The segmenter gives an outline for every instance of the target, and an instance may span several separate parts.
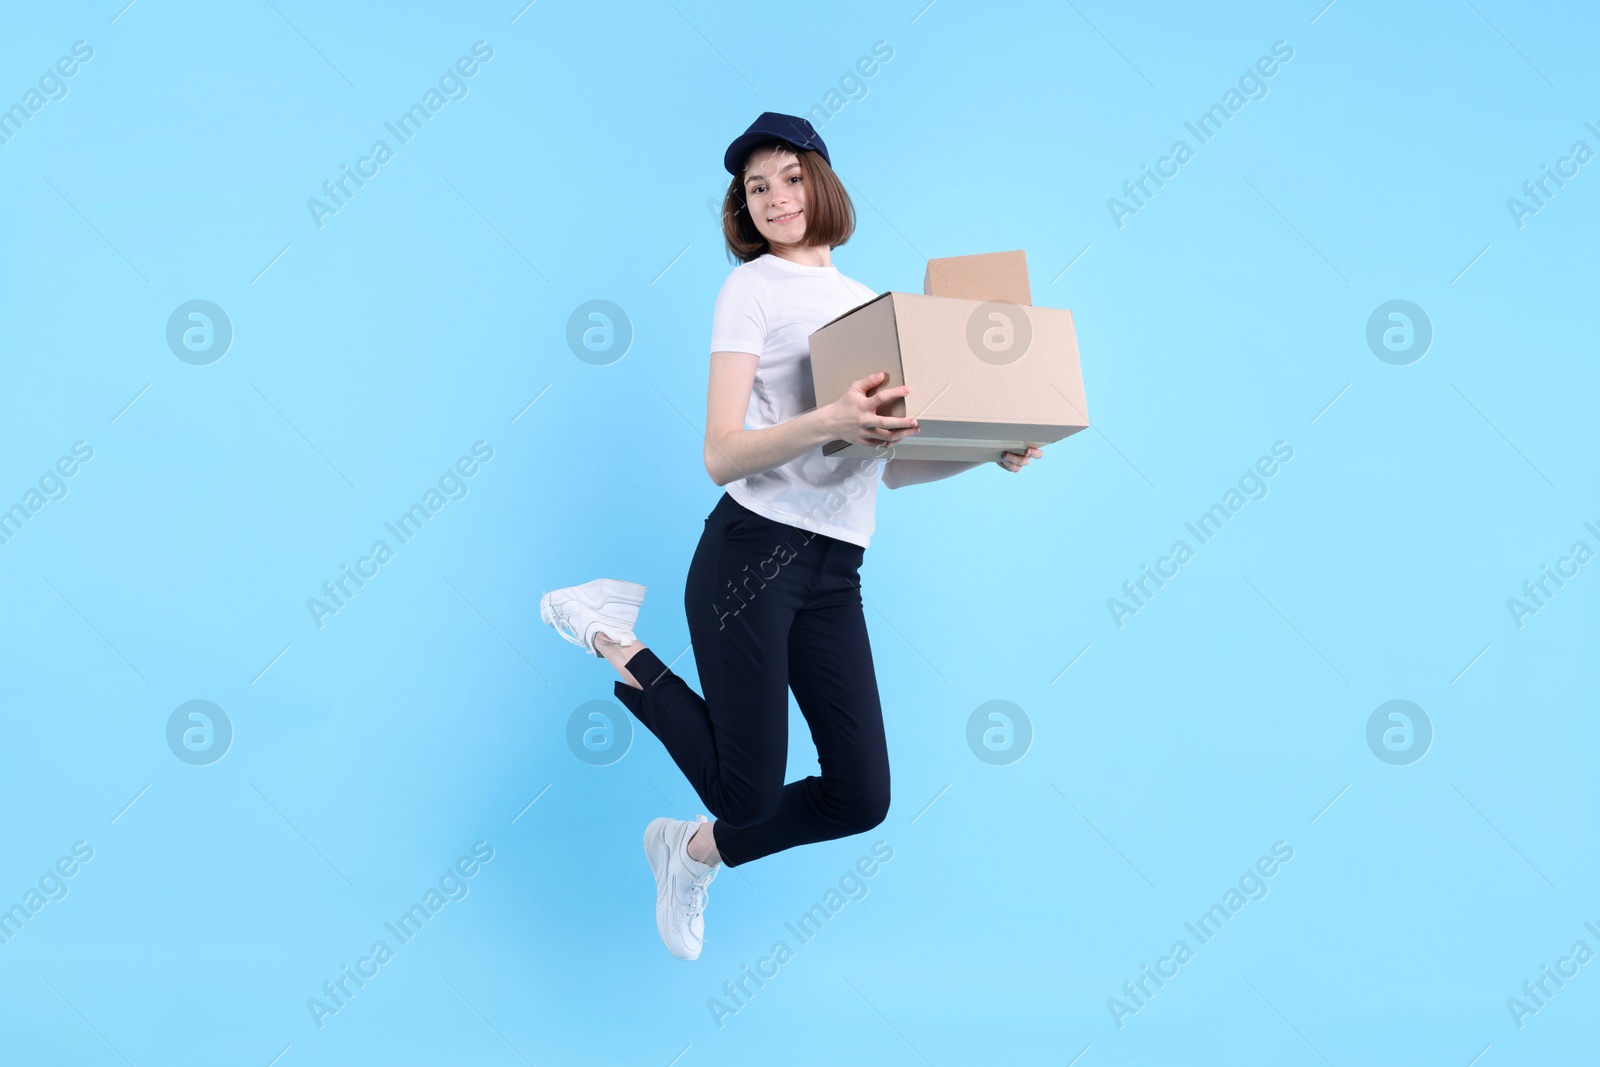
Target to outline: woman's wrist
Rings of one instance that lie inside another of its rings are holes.
[[[817,406],[796,418],[806,421],[807,440],[810,447],[816,447],[842,438],[843,434],[837,424],[835,403]]]

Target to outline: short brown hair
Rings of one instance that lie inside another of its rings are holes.
[[[832,248],[847,243],[855,228],[856,219],[852,201],[829,163],[813,150],[799,149],[781,142],[754,147],[751,154],[769,148],[783,147],[796,152],[806,187],[806,224],[804,237],[806,245]],[[743,167],[740,174],[731,180],[724,199],[722,221],[727,251],[731,258],[745,264],[770,251],[769,242],[759,233],[750,216],[745,193]]]

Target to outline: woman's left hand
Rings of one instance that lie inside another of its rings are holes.
[[[1042,457],[1042,449],[1035,447],[1028,447],[1024,453],[1010,452],[1004,452],[1002,459],[995,461],[1001,466],[1012,473],[1016,473],[1032,459]]]

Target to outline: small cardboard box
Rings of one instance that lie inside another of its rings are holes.
[[[825,324],[809,336],[813,383],[819,404],[833,401],[857,380],[883,370],[888,376],[879,391],[908,383],[912,394],[894,399],[878,411],[885,416],[917,418],[922,431],[893,445],[892,458],[970,461],[1000,460],[1002,453],[1050,444],[1089,426],[1072,312],[1032,306],[1024,251],[929,260],[922,294],[887,292]],[[890,458],[889,449],[836,440],[823,445],[824,455]]]
[[[927,295],[1007,302],[1031,307],[1031,292],[1024,250],[1016,251],[931,259],[926,266],[923,292]]]

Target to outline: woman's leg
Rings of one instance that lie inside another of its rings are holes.
[[[860,593],[859,566],[864,550],[849,543],[827,540],[815,586],[795,616],[787,641],[788,680],[817,747],[820,774],[784,786],[777,808],[767,820],[741,828],[716,827],[716,844],[730,867],[802,844],[834,839],[868,831],[885,819],[890,803],[890,775],[881,707]]]
[[[637,640],[625,648],[603,632],[599,632],[594,639],[594,646],[619,674],[624,683],[635,689],[644,688],[626,667],[628,661],[643,645]]]
[[[615,682],[614,694],[662,743],[710,812],[719,818],[712,831],[719,851],[732,826],[756,824],[769,817],[780,803],[788,742],[788,632],[821,548],[804,531],[754,515],[726,497],[712,512],[691,563],[685,589],[685,606],[704,698],[664,664],[648,646],[629,647],[620,666],[634,679]]]
[[[643,690],[642,686],[627,668],[626,664],[643,645],[636,641],[625,648],[602,632],[595,635],[594,643],[596,648],[602,655],[621,675],[622,681],[634,689]],[[716,848],[714,836],[714,823],[706,822],[696,831],[686,846],[686,850],[692,859],[714,865],[722,862],[720,854]]]

